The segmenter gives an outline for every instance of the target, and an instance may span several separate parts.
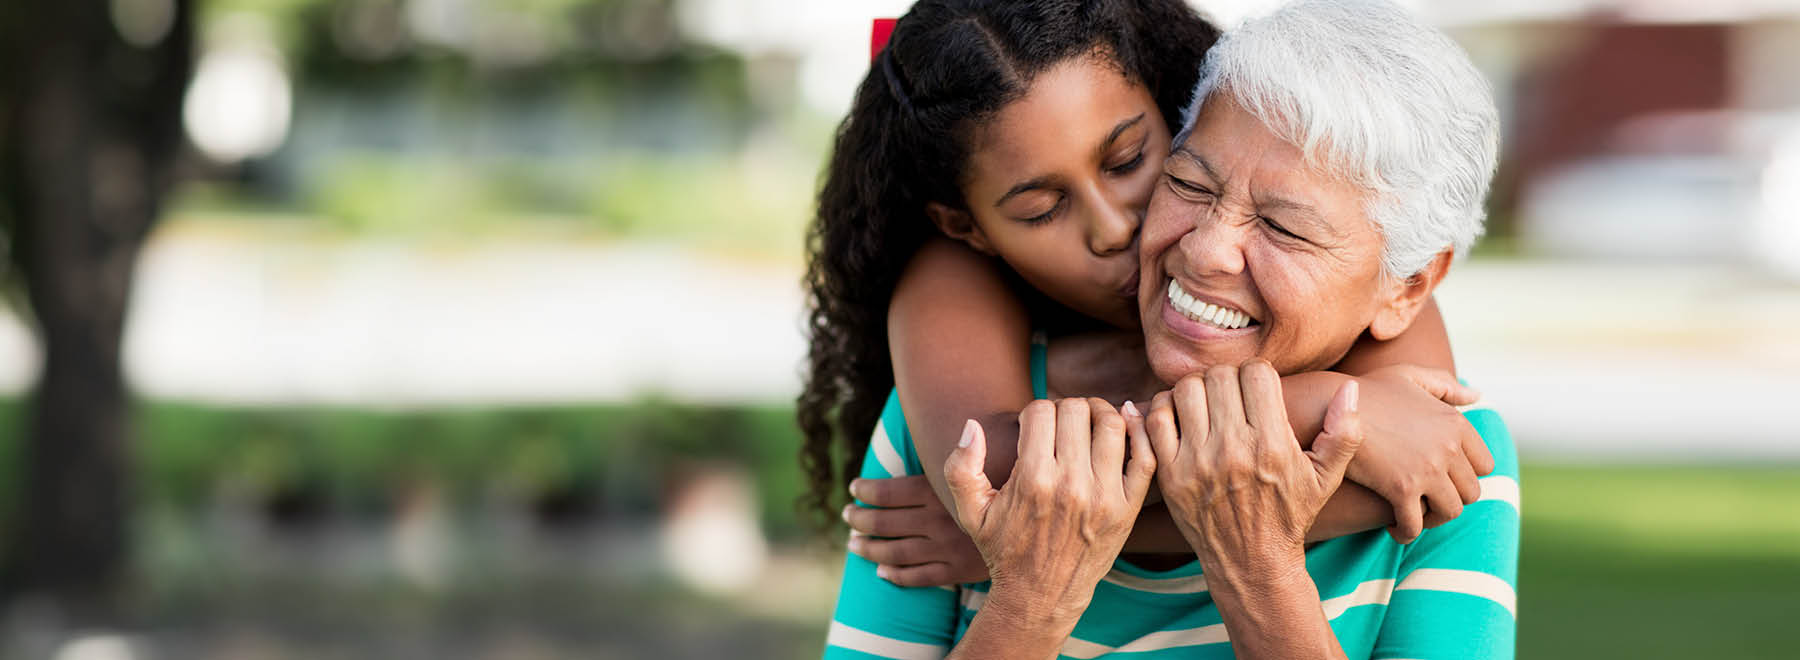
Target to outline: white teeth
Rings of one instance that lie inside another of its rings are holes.
[[[1199,301],[1180,287],[1178,282],[1171,280],[1167,296],[1173,306],[1186,317],[1225,329],[1235,329],[1249,326],[1251,318],[1243,312]]]

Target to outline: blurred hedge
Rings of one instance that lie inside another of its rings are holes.
[[[299,494],[339,515],[381,515],[391,504],[396,488],[421,479],[435,482],[458,507],[474,506],[491,489],[505,488],[562,503],[558,505],[596,516],[647,516],[654,513],[668,483],[696,465],[725,463],[740,466],[756,478],[760,510],[766,530],[778,539],[802,533],[793,504],[803,486],[796,460],[798,437],[789,407],[702,407],[648,399],[633,404],[414,411],[380,411],[329,407],[239,408],[164,402],[139,403],[134,479],[138,506],[198,511],[227,479],[276,501]],[[18,511],[20,400],[0,400],[0,484],[0,515],[9,518]]]

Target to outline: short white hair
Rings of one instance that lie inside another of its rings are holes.
[[[1227,31],[1206,56],[1176,144],[1186,141],[1204,101],[1221,90],[1275,134],[1303,151],[1310,166],[1353,183],[1368,192],[1366,211],[1384,239],[1383,264],[1388,275],[1405,278],[1420,272],[1445,247],[1462,256],[1483,233],[1485,199],[1498,157],[1498,114],[1488,85],[1459,46],[1403,8],[1382,0],[1300,0]]]

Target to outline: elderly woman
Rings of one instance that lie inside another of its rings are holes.
[[[1305,534],[1361,442],[1353,383],[1338,393],[1319,438],[1296,438],[1281,402],[1279,376],[1335,364],[1364,331],[1379,340],[1407,329],[1452,262],[1482,232],[1482,203],[1497,155],[1497,117],[1485,85],[1459,48],[1397,7],[1359,0],[1305,0],[1231,31],[1208,54],[1188,117],[1150,204],[1142,235],[1140,305],[1149,369],[1173,390],[1157,394],[1146,411],[1128,402],[1121,414],[1099,399],[1036,402],[1020,415],[1019,459],[1006,485],[995,490],[983,472],[984,434],[972,423],[945,466],[957,517],[988,565],[991,584],[961,589],[957,614],[909,612],[905,602],[885,604],[887,617],[913,627],[943,626],[955,637],[954,657],[1098,657],[1116,652],[1174,657],[1511,657],[1519,518],[1516,456],[1504,427],[1490,410],[1467,412],[1498,465],[1460,517],[1403,546],[1377,530],[1306,546]],[[1156,570],[1117,557],[1148,493],[1158,491],[1198,560]],[[897,657],[931,657],[945,650],[930,646],[833,628],[834,646]]]

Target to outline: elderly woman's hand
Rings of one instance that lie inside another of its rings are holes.
[[[1141,433],[1132,438],[1128,462],[1125,419],[1106,401],[1093,398],[1033,402],[1021,412],[1017,463],[1003,488],[995,489],[983,471],[986,448],[982,428],[972,420],[944,466],[957,520],[979,548],[993,583],[985,610],[1001,603],[1052,619],[1065,636],[1090,600],[1095,587],[1117,557],[1138,513],[1155,471],[1155,458]]]
[[[1299,448],[1287,418],[1277,372],[1267,361],[1251,360],[1242,367],[1214,366],[1203,375],[1181,379],[1173,391],[1158,394],[1143,425],[1157,458],[1159,487],[1175,521],[1199,557],[1210,583],[1219,582],[1219,587],[1290,576],[1294,571],[1304,572],[1304,537],[1324,503],[1340,485],[1344,471],[1363,441],[1356,412],[1358,385],[1353,381],[1345,384],[1329,405],[1324,431],[1306,452]]]

